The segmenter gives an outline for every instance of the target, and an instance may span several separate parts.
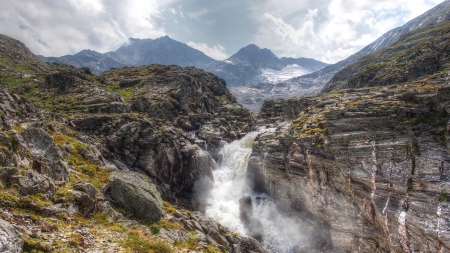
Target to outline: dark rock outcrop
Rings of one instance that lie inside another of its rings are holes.
[[[98,86],[106,81],[105,80],[91,73],[88,68],[76,69],[70,68],[61,70],[46,76],[45,83],[42,85],[46,88],[39,92],[39,95],[48,99],[43,102],[49,110],[56,111],[65,111],[89,113],[125,113],[130,112],[130,107],[118,93],[106,91]]]
[[[111,197],[132,214],[135,218],[150,222],[156,222],[162,217],[162,201],[155,184],[145,175],[140,173],[129,171],[115,171],[110,174]]]
[[[234,233],[227,228],[218,223],[211,218],[204,215],[198,212],[189,213],[177,211],[172,215],[167,215],[169,219],[183,224],[185,229],[189,231],[194,231],[200,241],[204,243],[208,242],[214,245],[219,245],[220,249],[226,252],[241,253],[253,252],[258,253],[266,253],[268,252],[260,242],[248,236]],[[182,235],[176,235],[167,231],[163,231],[162,237],[168,238],[174,241],[178,240],[185,241]]]

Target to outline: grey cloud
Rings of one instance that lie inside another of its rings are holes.
[[[417,0],[413,2],[406,0],[382,0],[378,1],[366,0],[305,0],[301,1],[283,0],[262,0],[258,1],[242,0],[182,0],[69,0],[61,1],[39,0],[3,0],[0,16],[0,32],[24,42],[35,53],[50,56],[72,54],[87,48],[103,52],[116,49],[130,37],[143,38],[156,38],[167,34],[176,40],[203,48],[211,54],[231,55],[250,43],[273,50],[279,56],[309,57],[330,62],[341,60],[354,53],[388,30],[400,25],[413,15],[417,15],[438,3],[441,0]]]

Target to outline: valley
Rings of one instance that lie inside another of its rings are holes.
[[[74,55],[56,58],[36,56],[21,41],[0,34],[0,252],[232,252],[237,253],[368,252],[450,252],[450,56],[450,1],[444,1],[433,9],[386,34],[350,58],[332,65],[305,58],[278,58],[269,50],[250,44],[224,61],[216,61],[199,51],[166,36],[156,39],[132,39],[116,51],[103,54],[88,49]]]

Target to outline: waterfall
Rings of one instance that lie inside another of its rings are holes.
[[[222,158],[222,162],[214,172],[215,184],[210,196],[206,210],[206,214],[225,226],[244,235],[249,233],[240,218],[239,205],[239,199],[245,195],[250,196],[252,200],[252,206],[253,218],[260,220],[262,227],[262,243],[271,253],[288,253],[293,252],[292,245],[290,242],[284,218],[278,212],[272,201],[265,195],[254,193],[247,184],[246,179],[246,175],[247,163],[252,151],[253,142],[259,132],[253,132],[248,134],[240,140],[237,140],[225,146],[221,152]]]

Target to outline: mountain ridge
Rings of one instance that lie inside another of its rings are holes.
[[[193,48],[181,42],[171,39],[168,35],[155,39],[144,39],[130,38],[128,43],[124,44],[115,51],[111,51],[94,57],[90,60],[80,58],[80,53],[86,51],[86,49],[74,55],[70,55],[59,57],[48,57],[40,56],[41,60],[52,62],[66,64],[70,64],[76,67],[90,67],[94,73],[100,74],[112,67],[113,68],[127,66],[138,66],[154,64],[189,66],[193,66],[213,73],[226,80],[228,86],[245,85],[254,84],[266,80],[264,76],[260,76],[264,69],[269,69],[280,70],[284,67],[295,64],[302,68],[307,72],[315,71],[328,65],[328,64],[312,59],[306,58],[279,58],[272,53],[269,49],[261,49],[254,44],[244,47],[235,54],[225,61],[214,60],[199,50]],[[110,59],[111,66],[105,65],[109,62],[105,59]],[[94,63],[103,62],[104,64],[100,66]],[[244,53],[249,47],[253,49],[248,52]],[[231,60],[236,60],[235,64],[230,64]],[[242,56],[239,51],[244,52]],[[250,59],[255,59],[253,63]],[[261,63],[260,59],[264,59]]]

